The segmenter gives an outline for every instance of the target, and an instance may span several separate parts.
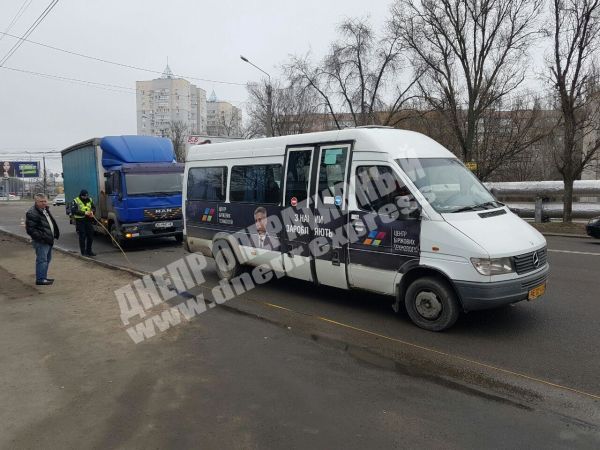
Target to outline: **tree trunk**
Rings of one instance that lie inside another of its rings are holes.
[[[564,180],[564,185],[563,208],[563,222],[572,222],[572,214],[573,192],[573,188],[574,182],[573,177],[565,175]]]
[[[564,163],[562,172],[564,185],[563,208],[563,222],[572,222],[573,185],[575,177],[573,171],[573,162],[575,147],[575,130],[573,112],[569,110],[569,114],[565,114],[564,145],[563,157]]]

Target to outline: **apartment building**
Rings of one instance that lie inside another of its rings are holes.
[[[241,137],[242,132],[242,113],[240,109],[225,101],[219,101],[216,96],[214,90],[206,103],[207,119],[207,135],[214,136]]]
[[[137,135],[146,135],[163,136],[173,123],[179,123],[186,126],[189,134],[202,134],[207,132],[207,125],[206,92],[184,79],[175,77],[168,64],[160,78],[152,80],[136,82]]]

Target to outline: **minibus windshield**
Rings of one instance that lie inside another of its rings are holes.
[[[404,158],[397,160],[398,164],[436,211],[440,213],[454,213],[495,208],[504,205],[498,202],[476,177],[459,160],[452,158]]]

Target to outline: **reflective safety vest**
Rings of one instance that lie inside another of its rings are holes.
[[[79,196],[74,199],[74,201],[78,208],[78,213],[77,213],[72,216],[76,219],[81,219],[85,218],[85,213],[92,210],[93,205],[93,201],[90,197],[90,201],[87,204],[82,201],[79,197]]]

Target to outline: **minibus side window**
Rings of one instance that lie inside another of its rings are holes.
[[[384,206],[392,204],[397,205],[409,202],[414,201],[414,198],[406,186],[398,178],[389,166],[359,166],[356,170],[355,188],[356,200],[360,209],[373,212],[377,212]]]
[[[287,172],[285,199],[288,201],[294,197],[298,203],[307,199],[308,195],[308,185],[310,176],[310,172],[312,152],[311,150],[295,150],[289,152]]]
[[[230,192],[230,202],[266,203],[275,204],[279,204],[281,192],[280,188],[282,168],[281,164],[273,164],[269,165],[234,166],[231,171]]]
[[[318,190],[321,202],[323,202],[323,196],[329,196],[334,197],[339,196],[343,198],[344,194],[344,186],[347,155],[347,148],[328,148],[322,150],[320,168]]]
[[[190,169],[188,174],[187,195],[188,200],[224,201],[226,197],[227,175],[227,167],[199,167]]]

